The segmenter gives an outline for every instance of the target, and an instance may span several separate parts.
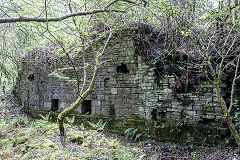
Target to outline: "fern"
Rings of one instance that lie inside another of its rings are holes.
[[[54,121],[53,120],[53,116],[52,112],[50,112],[45,116],[44,116],[40,114],[39,115],[43,121],[50,122]]]
[[[124,133],[126,139],[130,139],[136,141],[141,139],[148,138],[149,137],[148,133],[142,134],[144,133],[139,133],[139,129],[137,128],[129,128],[125,130]]]
[[[125,130],[124,133],[126,139],[129,139],[132,132],[133,129],[134,131],[134,128],[129,128]]]
[[[105,126],[107,122],[104,123],[102,119],[100,119],[96,124],[92,122],[87,121],[90,126],[95,130],[100,131],[104,130]]]
[[[75,121],[75,116],[71,117],[73,118],[66,117],[66,121],[71,124],[73,124]]]
[[[142,137],[142,133],[138,133],[138,135],[137,133],[134,139],[134,141],[136,141]]]
[[[42,120],[47,121],[51,120],[50,119],[50,114],[48,114],[45,116],[44,116],[40,114],[38,115],[40,116]]]
[[[131,135],[131,139],[132,141],[135,137],[138,131],[138,128],[137,128],[133,130]]]

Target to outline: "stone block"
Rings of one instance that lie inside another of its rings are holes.
[[[116,44],[113,48],[116,49],[118,49],[122,46],[120,44]]]
[[[177,108],[182,104],[180,102],[174,101],[172,102],[172,106],[173,108]]]
[[[51,108],[51,102],[44,102],[44,108],[49,109]]]
[[[125,88],[124,91],[125,89],[125,93],[123,94],[128,94],[129,96],[130,92],[130,88]]]
[[[167,111],[172,112],[180,112],[178,109],[174,108],[167,108]]]
[[[145,104],[146,106],[150,107],[154,104],[151,102],[146,102]]]
[[[111,88],[111,94],[114,95],[118,94],[118,88]]]
[[[168,78],[164,77],[163,79],[163,83],[167,84],[168,82]]]
[[[158,102],[158,99],[155,97],[151,97],[153,98],[149,99],[150,102]]]
[[[165,95],[170,95],[172,92],[172,90],[168,88],[164,88],[162,91],[162,94]]]
[[[149,73],[148,71],[148,76],[151,77],[154,75],[154,72],[150,71]]]
[[[153,90],[153,86],[149,86],[145,89],[149,90]]]
[[[187,110],[186,113],[190,116],[195,116],[196,115],[196,111]]]
[[[139,107],[139,113],[144,113],[144,107]]]
[[[218,113],[222,113],[222,111],[221,107],[215,107],[215,112]]]
[[[159,95],[158,98],[158,100],[162,101],[166,99],[164,95]]]
[[[215,119],[215,115],[211,114],[207,115],[204,115],[203,118],[208,119]]]
[[[92,106],[91,109],[91,113],[92,115],[96,114],[96,109],[97,107],[96,106]]]
[[[110,66],[112,67],[108,67],[107,71],[111,73],[115,73],[116,71],[116,67],[114,66]]]
[[[59,99],[59,93],[55,93],[52,95],[52,99]]]
[[[175,77],[168,77],[168,82],[171,84],[175,84]]]
[[[100,107],[101,105],[101,100],[92,100],[91,104],[93,108],[94,107]]]
[[[193,110],[202,111],[202,106],[200,105],[194,105],[193,108]]]
[[[134,94],[139,93],[139,90],[136,88],[131,88],[131,89],[130,93]]]

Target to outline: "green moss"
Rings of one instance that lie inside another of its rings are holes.
[[[83,137],[79,135],[75,134],[71,136],[70,141],[79,145],[83,143]]]
[[[210,113],[214,113],[215,112],[214,108],[216,108],[212,105],[209,104],[202,106],[202,113],[205,115]]]
[[[43,147],[48,148],[48,147],[52,148],[56,148],[57,147],[56,144],[51,141],[52,140],[47,139],[43,145]]]
[[[6,139],[4,139],[0,140],[0,147],[2,147],[11,142],[10,141],[7,137]]]
[[[22,144],[28,141],[30,139],[28,137],[24,136],[20,137],[16,137],[13,141],[13,145],[14,147],[20,144]]]
[[[88,140],[89,141],[84,141],[82,144],[83,147],[90,147],[91,149],[92,145],[92,142]]]

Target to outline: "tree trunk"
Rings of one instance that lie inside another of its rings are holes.
[[[65,132],[63,124],[63,117],[62,116],[58,116],[58,122],[59,126],[60,136],[63,137],[65,136]]]
[[[57,118],[58,122],[60,135],[61,142],[64,147],[65,147],[65,131],[63,123],[63,118],[65,117],[61,116],[58,115],[58,120]]]
[[[84,97],[80,97],[68,108],[67,108],[59,114],[57,120],[58,122],[60,135],[62,138],[65,137],[65,133],[64,124],[63,126],[64,122],[64,117],[65,117],[71,113],[80,106],[80,105],[84,100],[91,92],[86,93],[85,91],[86,95]]]
[[[93,74],[92,79],[87,90],[81,95],[78,98],[69,108],[67,108],[59,114],[57,119],[58,121],[60,135],[63,141],[62,141],[64,145],[65,139],[65,131],[63,123],[64,125],[64,117],[65,117],[74,111],[79,107],[89,94],[93,92],[93,87],[96,80],[96,77],[99,65],[98,63],[98,59],[96,59],[96,63],[97,63],[94,69],[94,70]]]
[[[228,126],[235,140],[239,147],[240,147],[240,137],[232,121],[231,116],[227,109],[227,106],[223,98],[220,93],[220,88],[218,83],[216,84],[215,85],[216,91],[216,95],[219,102],[221,106],[223,114],[224,114],[224,118],[226,119]]]
[[[239,147],[240,147],[240,137],[233,123],[229,114],[228,114],[226,118],[227,123],[230,130],[235,140]]]

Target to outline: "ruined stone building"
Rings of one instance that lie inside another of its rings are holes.
[[[113,59],[105,64],[100,69],[95,86],[95,90],[82,104],[77,111],[83,114],[101,114],[105,115],[109,114],[110,109],[116,117],[132,117],[137,116],[152,120],[157,119],[157,116],[161,116],[162,121],[172,121],[187,116],[194,122],[218,119],[221,111],[213,92],[213,88],[205,82],[196,86],[194,91],[183,92],[176,90],[176,75],[165,75],[160,78],[157,78],[154,66],[147,59],[140,55],[136,54],[136,48],[133,39],[129,36],[124,35],[112,37],[108,45],[104,59]],[[35,62],[28,63],[24,62],[22,66],[22,70],[19,75],[18,86],[18,96],[20,101],[24,107],[36,110],[45,110],[60,111],[69,106],[76,98],[76,87],[64,79],[48,75],[59,67],[59,65],[48,67],[46,62],[46,66],[38,66],[32,67]],[[71,72],[67,72],[68,76],[73,76]],[[52,52],[50,48],[48,52]],[[47,61],[47,58],[43,60]]]

